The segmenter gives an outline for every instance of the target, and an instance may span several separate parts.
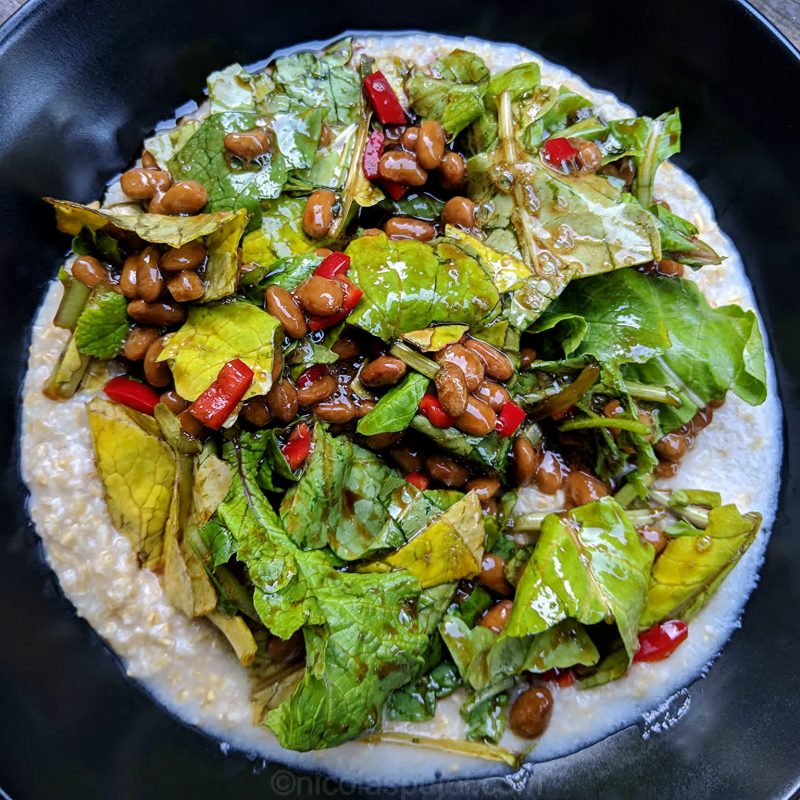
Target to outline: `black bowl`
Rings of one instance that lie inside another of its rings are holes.
[[[0,543],[0,783],[14,799],[240,797],[393,796],[398,792],[349,785],[266,766],[239,753],[222,754],[219,744],[173,718],[124,674],[116,657],[74,612],[42,558],[40,545],[25,512],[26,494],[19,478],[16,423],[30,321],[65,247],[39,197],[48,194],[86,202],[100,194],[105,181],[127,165],[151,127],[189,97],[198,96],[207,73],[235,60],[248,63],[284,46],[353,29],[418,29],[520,43],[576,71],[596,87],[609,89],[643,113],[657,113],[678,103],[685,121],[684,153],[676,161],[696,178],[745,259],[772,345],[786,416],[787,443],[780,509],[758,588],[748,604],[742,625],[707,676],[689,687],[690,711],[672,728],[645,741],[636,725],[571,756],[535,766],[511,782],[499,779],[443,784],[406,791],[406,796],[467,797],[523,794],[545,798],[785,798],[800,786],[800,629],[800,541],[790,523],[798,512],[796,456],[800,367],[794,292],[800,291],[795,253],[800,212],[800,162],[795,153],[800,125],[796,96],[800,78],[798,55],[748,6],[731,1],[674,0],[657,5],[625,0],[603,5],[595,2],[428,2],[416,7],[361,1],[287,3],[184,1],[31,0],[0,32],[0,263],[7,280],[2,295],[2,448],[9,454],[0,496],[5,524]]]

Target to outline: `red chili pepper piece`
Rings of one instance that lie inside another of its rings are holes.
[[[405,480],[413,485],[421,491],[425,491],[428,487],[430,483],[430,479],[425,475],[419,472],[411,472],[405,476]]]
[[[639,646],[633,660],[639,662],[650,662],[664,660],[688,637],[688,625],[680,620],[671,620],[659,624],[640,634],[638,638]]]
[[[547,140],[543,146],[543,152],[545,160],[552,164],[559,166],[574,159],[578,156],[578,151],[566,137],[555,137]]]
[[[280,449],[290,467],[293,471],[298,469],[305,461],[309,454],[311,446],[311,431],[307,423],[301,422],[293,428],[286,442]]]
[[[346,275],[350,267],[350,257],[344,253],[338,252],[333,252],[326,257],[314,271],[314,275],[330,279]]]
[[[424,416],[436,427],[442,429],[451,427],[456,420],[446,412],[438,398],[431,394],[425,394],[419,404],[419,411]]]
[[[307,369],[302,373],[300,374],[295,383],[297,389],[304,389],[323,377],[327,372],[326,367],[322,364],[317,364]]]
[[[245,394],[252,382],[254,375],[253,371],[243,362],[239,359],[234,359],[223,366],[214,382],[206,389],[188,409],[189,413],[205,425],[214,430],[218,430],[234,410]]]
[[[408,190],[408,187],[393,181],[387,180],[382,180],[381,185],[384,190],[392,199],[396,201],[402,198]]]
[[[104,388],[104,392],[111,400],[146,414],[153,415],[154,409],[159,401],[159,396],[151,387],[139,382],[123,376],[119,376],[111,379]]]
[[[367,179],[372,181],[377,180],[380,176],[379,167],[379,163],[385,147],[385,136],[380,130],[374,130],[371,134],[366,144],[362,160],[363,171]]]
[[[544,673],[539,676],[542,681],[555,682],[560,688],[565,688],[575,683],[576,677],[574,671],[570,668],[565,669],[553,668]]]
[[[377,118],[382,124],[399,125],[406,124],[407,117],[394,91],[382,72],[376,71],[364,79],[364,87]]]
[[[324,317],[322,316],[311,316],[308,321],[308,328],[312,331],[316,331],[328,328],[337,324],[346,318],[357,305],[363,294],[362,290],[346,278],[340,275],[335,279],[340,281],[343,285],[344,296],[342,310],[333,315]]]
[[[508,400],[504,405],[496,421],[496,429],[501,436],[510,436],[514,434],[526,418],[526,413],[520,406]]]

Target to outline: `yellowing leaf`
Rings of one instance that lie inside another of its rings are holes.
[[[740,514],[734,505],[724,505],[710,510],[708,527],[698,536],[684,536],[672,539],[653,565],[646,603],[639,625],[640,629],[647,629],[661,620],[676,618],[687,620],[702,607],[754,540],[761,523],[761,515],[756,513]]]
[[[474,492],[470,492],[461,500],[452,506],[427,528],[402,547],[384,559],[384,563],[390,567],[406,569],[417,578],[423,588],[473,577],[480,572],[485,539],[482,513],[479,500]]]
[[[94,442],[98,470],[104,489],[109,511],[115,527],[129,539],[142,565],[153,569],[160,564],[162,556],[162,539],[169,511],[176,472],[175,456],[166,443],[142,429],[121,407],[101,398],[94,398],[87,406],[90,428]]]
[[[402,338],[424,352],[437,351],[451,344],[458,342],[467,331],[469,326],[463,325],[440,325],[409,332],[402,334]]]
[[[232,359],[240,359],[254,371],[254,380],[245,398],[266,393],[272,385],[271,374],[276,333],[280,327],[277,320],[252,304],[240,301],[226,304],[191,308],[186,323],[171,336],[158,361],[168,360],[171,366],[177,392],[185,399],[193,401],[215,380],[221,368]]]
[[[240,236],[248,217],[243,209],[182,217],[143,213],[117,213],[106,210],[94,209],[77,203],[49,198],[44,199],[55,207],[58,230],[73,235],[78,235],[83,227],[87,226],[94,231],[111,224],[126,231],[134,232],[146,241],[178,247],[195,240],[216,233],[225,223],[234,223],[234,227],[241,224]]]
[[[229,465],[224,461],[213,454],[209,454],[195,465],[194,478],[194,507],[193,511],[198,527],[204,525],[211,517],[227,494],[233,480]]]
[[[485,267],[491,270],[498,292],[508,292],[522,287],[532,275],[532,271],[523,261],[508,253],[498,251],[488,246],[478,238],[455,226],[446,225],[446,235],[475,252]]]
[[[201,561],[191,548],[186,545],[184,534],[188,522],[192,504],[192,459],[184,455],[177,455],[177,470],[173,491],[173,497],[164,537],[164,586],[167,597],[171,603],[189,617],[203,616],[213,611],[217,604],[217,595]]]
[[[284,196],[276,200],[265,202],[262,213],[262,219],[260,228],[247,234],[242,241],[242,257],[244,262],[254,262],[267,267],[276,260],[309,252],[320,246],[318,241],[310,239],[305,233],[302,227],[302,216],[305,203],[304,199]]]
[[[247,666],[253,663],[257,649],[257,644],[248,626],[240,616],[230,616],[214,611],[207,615],[208,619],[223,633],[230,643],[239,659],[241,664]]]

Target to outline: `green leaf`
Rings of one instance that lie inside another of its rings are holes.
[[[452,663],[446,661],[440,663],[415,682],[393,692],[386,705],[385,716],[388,720],[423,721],[431,719],[435,716],[437,700],[448,696],[461,686],[461,678]]]
[[[461,250],[445,242],[432,245],[412,240],[389,239],[383,235],[357,238],[345,250],[351,259],[349,278],[365,292],[358,305],[348,319],[348,323],[362,328],[387,341],[404,333],[425,328],[436,322],[458,323],[469,325],[488,322],[499,312],[499,295],[490,278],[477,262]]]
[[[689,619],[701,609],[754,540],[761,523],[761,515],[754,513],[741,515],[733,504],[710,509],[708,526],[696,536],[682,535],[678,538],[673,538],[655,561],[647,594],[647,600],[640,622],[640,628],[644,630],[664,619]]]
[[[467,331],[468,327],[464,325],[440,325],[402,334],[402,339],[412,344],[418,349],[424,352],[434,352],[440,350],[449,345],[459,342]]]
[[[466,723],[466,730],[465,735],[468,740],[476,740],[497,743],[504,733],[506,726],[506,720],[505,707],[508,703],[508,695],[504,693],[499,693],[467,709],[462,709],[462,715]]]
[[[176,389],[181,397],[193,402],[215,380],[220,370],[227,362],[239,358],[254,371],[253,381],[244,398],[267,393],[272,384],[271,374],[276,337],[280,327],[278,320],[248,302],[238,301],[219,305],[192,306],[186,321],[178,331],[170,336],[158,360],[170,362]]]
[[[510,92],[503,92],[498,99],[498,121],[499,147],[492,153],[482,153],[470,159],[468,166],[470,196],[481,202],[484,210],[481,226],[488,233],[486,245],[522,259],[536,277],[519,290],[514,325],[520,329],[532,323],[564,289],[572,279],[648,262],[660,258],[660,239],[654,218],[649,212],[633,203],[623,202],[622,195],[604,178],[592,175],[565,175],[548,168],[537,158],[532,157],[520,147]]]
[[[222,70],[211,73],[207,79],[207,86],[209,98],[210,114],[225,111],[244,111],[255,112],[258,104],[275,88],[272,79],[266,72],[250,73],[238,64],[232,64]]]
[[[581,110],[591,108],[592,104],[589,100],[566,87],[561,85],[551,105],[545,110],[541,117],[543,129],[551,134],[561,130],[568,126],[571,119]]]
[[[417,491],[373,453],[354,445],[347,436],[332,437],[320,424],[314,430],[312,451],[299,482],[288,491],[281,504],[281,520],[286,531],[296,545],[305,549],[316,549],[328,546],[340,557],[349,560],[360,558],[370,551],[390,547],[392,524],[415,497]]]
[[[250,130],[256,126],[260,118],[257,114],[244,112],[222,112],[209,115],[169,162],[169,170],[175,180],[192,180],[200,182],[208,191],[207,211],[244,209],[249,213],[251,226],[259,224],[261,216],[261,201],[279,197],[288,176],[286,159],[279,150],[269,152],[250,165],[243,164],[237,159],[231,159],[224,146],[223,140],[227,133]]]
[[[458,48],[438,59],[435,63],[436,69],[443,79],[463,84],[474,84],[484,87],[490,76],[489,70],[482,58],[474,53]]]
[[[361,572],[381,571],[386,568],[406,570],[418,579],[422,587],[426,588],[465,579],[473,578],[480,572],[485,540],[485,534],[480,503],[475,492],[470,492],[399,549],[378,561],[362,567]]]
[[[659,411],[659,422],[665,434],[678,428],[712,400],[722,400],[729,389],[751,405],[762,403],[766,395],[765,357],[757,319],[754,313],[735,306],[711,307],[694,283],[686,280],[646,276],[631,269],[573,283],[560,299],[534,327],[535,332],[553,331],[561,341],[565,355],[593,355],[604,364],[621,365],[624,378],[664,387],[678,395],[682,404],[677,407],[662,405]]]
[[[430,438],[437,446],[460,458],[481,468],[495,472],[502,478],[505,474],[508,455],[512,444],[511,437],[501,437],[495,431],[483,437],[465,435],[454,428],[441,429],[433,426],[427,418],[418,414],[412,419],[411,427]]]
[[[111,263],[119,266],[123,261],[118,241],[107,232],[100,230],[94,231],[85,225],[78,234],[73,238],[72,245],[73,252],[79,255],[90,255]]]
[[[556,341],[560,341],[565,357],[592,355],[601,363],[614,365],[634,361],[644,362],[664,352],[671,344],[666,320],[660,312],[659,284],[633,270],[625,270],[600,277],[574,282],[532,327],[533,333],[553,333]]]
[[[278,200],[266,202],[262,207],[261,227],[246,234],[242,242],[242,256],[244,262],[254,262],[268,269],[278,260],[308,253],[319,246],[319,241],[310,239],[302,229],[302,218],[305,202],[304,198],[294,198],[283,195]],[[314,256],[319,264],[321,258]]]
[[[128,538],[142,566],[154,569],[161,564],[163,536],[169,512],[176,473],[176,460],[172,449],[158,437],[158,427],[152,418],[137,413],[99,397],[95,397],[86,405],[98,469],[110,515],[116,529]]]
[[[264,457],[258,471],[258,483],[263,491],[276,492],[283,492],[284,488],[280,483],[275,481],[276,476],[287,483],[294,483],[298,481],[304,467],[299,467],[297,473],[291,468],[280,447],[279,435],[284,436],[288,433],[288,429],[280,431],[273,427],[261,432],[266,441]]]
[[[375,726],[389,693],[417,678],[425,666],[433,632],[452,595],[452,587],[446,586],[423,592],[415,578],[402,570],[379,574],[360,574],[337,571],[332,555],[326,550],[302,551],[292,543],[257,484],[257,471],[267,443],[264,436],[242,434],[226,443],[223,453],[234,471],[234,483],[214,518],[227,528],[235,543],[237,558],[244,563],[255,590],[254,601],[258,614],[272,633],[284,639],[304,626],[307,666],[302,678],[292,685],[291,696],[268,713],[265,721],[283,747],[304,751],[336,746]],[[398,609],[410,609],[410,613],[398,613]]]
[[[272,262],[267,266],[259,266],[245,273],[242,278],[241,283],[247,296],[255,302],[262,303],[265,290],[269,285],[278,285],[290,291],[295,289],[312,274],[322,261],[322,257],[312,253],[306,253],[302,255],[285,257]]]
[[[565,669],[579,664],[588,666],[596,663],[599,658],[597,649],[581,624],[571,619],[567,619],[540,633],[523,637],[500,637],[489,629],[479,626],[471,628],[458,617],[447,615],[439,626],[439,631],[465,683],[480,693],[499,683],[504,679],[528,671],[542,673],[554,668]]]
[[[393,215],[412,216],[420,219],[431,220],[438,220],[444,207],[444,201],[430,195],[416,193],[397,200],[386,197],[379,203],[380,208],[387,210]]]
[[[278,114],[271,120],[271,126],[275,133],[279,150],[284,157],[289,169],[308,169],[314,162],[320,137],[324,110],[320,108],[312,108],[301,113],[287,114]]]
[[[664,114],[653,120],[642,147],[642,154],[637,160],[637,172],[633,187],[634,194],[643,206],[648,207],[652,201],[652,191],[656,172],[661,163],[680,151],[681,121],[677,110]]]
[[[541,632],[570,617],[586,625],[615,621],[630,660],[637,649],[639,620],[644,606],[654,550],[643,543],[622,509],[612,498],[607,497],[560,515],[550,514],[545,518],[537,544],[520,580],[508,624],[502,636],[518,637]]]
[[[348,124],[357,121],[361,104],[361,82],[357,71],[348,66],[352,54],[351,39],[343,39],[331,45],[319,54],[308,52],[297,52],[275,60],[274,79],[285,98],[276,95],[270,98],[269,106],[273,111],[277,108],[301,109],[323,109],[330,123]]]
[[[723,259],[708,245],[697,237],[698,230],[693,224],[670,211],[660,204],[652,205],[650,210],[655,217],[659,232],[661,243],[661,248],[664,256],[694,268],[699,268],[703,266],[721,264]]]
[[[373,409],[357,423],[357,432],[365,436],[406,430],[417,412],[419,404],[430,382],[428,378],[415,372],[410,372],[401,383],[393,387],[381,398]]]
[[[106,360],[114,358],[119,354],[129,331],[130,323],[127,313],[127,301],[125,297],[109,288],[98,287],[92,293],[83,311],[77,321],[75,332],[75,341],[78,351],[83,354]]]
[[[456,50],[439,60],[436,65],[442,77],[438,78],[421,71],[412,73],[405,83],[405,89],[414,112],[423,117],[440,121],[449,135],[454,137],[483,114],[483,96],[488,83],[489,72],[484,63],[477,55],[461,50]]]
[[[485,99],[487,106],[492,107],[495,98],[507,90],[511,95],[512,100],[516,100],[534,90],[540,83],[540,66],[535,62],[527,62],[507,69],[491,77]]]

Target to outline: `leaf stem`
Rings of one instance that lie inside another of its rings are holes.
[[[434,379],[439,370],[439,365],[432,360],[422,355],[404,343],[399,342],[390,347],[390,354],[402,360],[411,368],[432,380]]]
[[[672,492],[663,490],[651,489],[648,493],[648,498],[653,502],[667,509],[675,515],[702,529],[707,527],[709,520],[709,514],[708,510],[696,505],[679,505],[673,502]]]
[[[650,385],[634,381],[625,380],[624,385],[629,394],[635,399],[664,404],[676,407],[682,406],[682,402],[679,396],[670,389],[666,387]]]

